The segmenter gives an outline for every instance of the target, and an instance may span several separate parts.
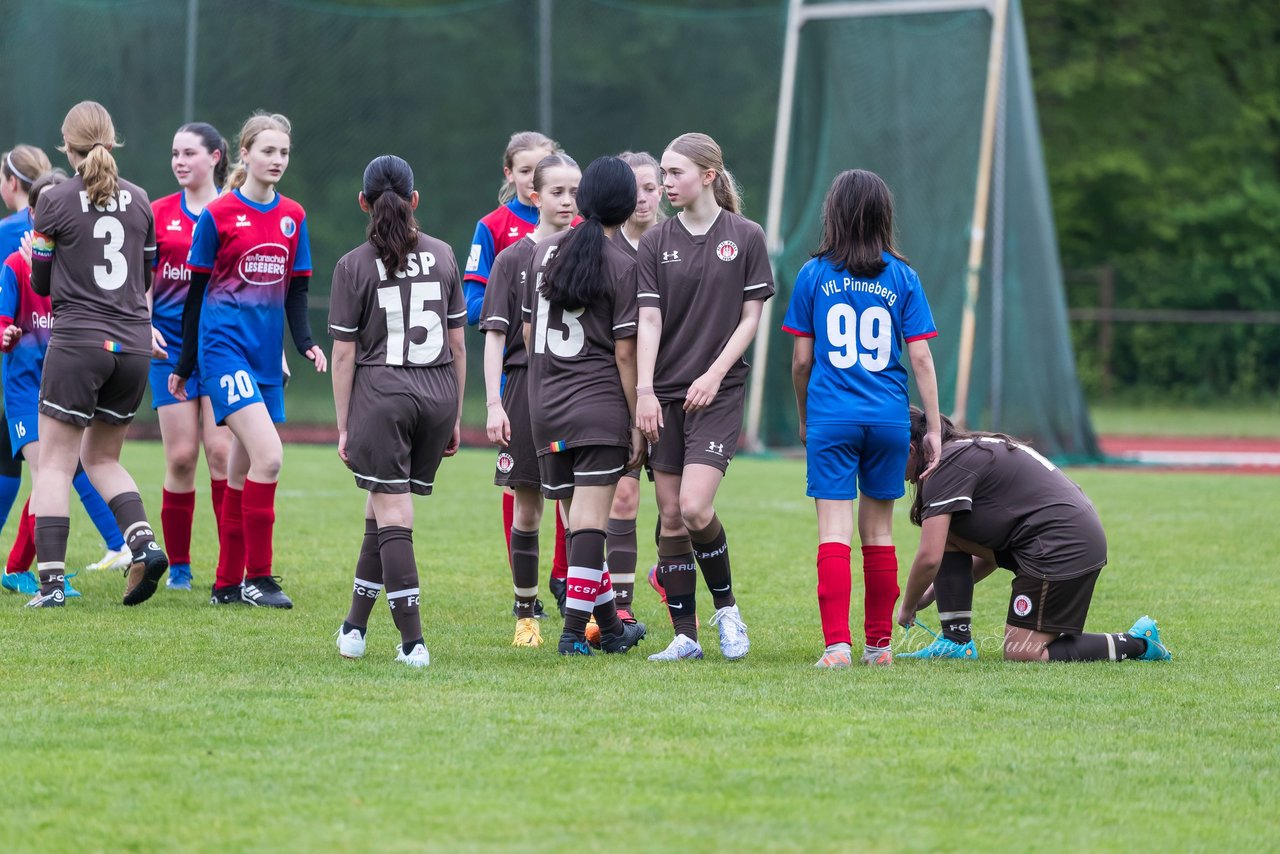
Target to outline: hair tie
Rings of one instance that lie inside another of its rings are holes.
[[[34,183],[33,179],[26,176],[15,166],[12,156],[12,150],[6,154],[6,163],[11,174],[20,179],[25,184],[29,186]]]

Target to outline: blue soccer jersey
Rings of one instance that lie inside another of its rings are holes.
[[[248,367],[253,380],[268,386],[282,385],[281,355],[285,320],[285,301],[291,277],[310,276],[312,266],[305,213],[298,203],[279,194],[267,205],[251,202],[237,190],[217,198],[204,209],[195,225],[187,266],[194,272],[210,273],[199,325],[199,367],[202,378],[215,383],[222,379],[207,367],[212,364]]]
[[[33,416],[37,413],[43,363],[52,328],[51,298],[38,296],[30,287],[30,268],[19,252],[13,251],[0,266],[0,332],[10,324],[18,325],[23,334],[11,351],[4,355],[3,382],[6,410],[12,418],[21,415]]]
[[[900,361],[904,342],[927,339],[938,335],[918,275],[907,264],[885,252],[886,269],[877,278],[867,279],[837,268],[824,257],[812,258],[799,272],[782,329],[794,335],[814,338],[814,363],[808,386],[807,421],[811,424],[835,423],[874,425],[909,425],[907,368]]]
[[[0,220],[0,258],[6,258],[11,253],[18,250],[23,234],[32,228],[30,213],[28,208],[9,215]]]

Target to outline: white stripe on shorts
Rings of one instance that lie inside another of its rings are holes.
[[[625,464],[623,465],[609,470],[593,471],[573,471],[575,477],[596,476],[613,474],[614,473],[623,471],[625,468]]]
[[[356,472],[354,472],[354,476],[361,479],[386,484],[395,484],[408,483],[410,479],[408,478],[392,479],[382,479]]]
[[[87,419],[91,419],[91,415],[74,410],[64,408],[45,399],[40,400],[40,405],[46,405],[56,410],[79,417]]]

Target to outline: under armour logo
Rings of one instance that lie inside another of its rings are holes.
[[[713,441],[709,441],[708,452],[723,456],[724,447],[724,443],[717,443]]]
[[[677,249],[669,252],[663,250],[662,257],[663,255],[662,263],[671,263],[680,261],[679,252]]]

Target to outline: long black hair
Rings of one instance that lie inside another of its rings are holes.
[[[367,230],[367,236],[389,276],[404,269],[408,255],[416,246],[419,227],[413,212],[414,175],[407,161],[395,155],[382,155],[370,162],[364,171],[362,192],[370,210],[370,220]]]
[[[540,286],[540,292],[552,305],[569,311],[587,306],[600,298],[607,288],[602,275],[606,242],[604,227],[619,227],[632,215],[636,202],[635,174],[627,163],[616,157],[607,156],[595,159],[583,173],[576,196],[579,213],[585,219],[565,237],[549,264]]]
[[[945,415],[940,415],[941,427],[940,443],[942,447],[953,441],[965,439],[984,438],[998,439],[1007,450],[1018,444],[1025,444],[1004,433],[977,431],[967,431],[959,428]],[[923,440],[928,428],[926,415],[922,409],[913,405],[909,407],[910,421],[910,448],[915,454],[918,470],[926,465]],[[921,527],[923,519],[923,504],[918,480],[914,485],[914,492],[910,515],[911,523]],[[994,454],[995,449],[991,443],[982,443],[980,446]]]
[[[208,153],[220,152],[220,158],[214,166],[213,175],[215,187],[221,189],[225,182],[228,171],[230,167],[228,143],[215,127],[208,123],[202,122],[189,122],[178,128],[177,133],[190,133],[199,136],[202,143]]]
[[[841,172],[833,181],[824,202],[822,238],[814,257],[824,256],[838,269],[846,270],[854,275],[871,278],[878,277],[887,266],[881,255],[886,252],[902,261],[907,260],[894,245],[894,201],[892,193],[881,177],[870,171],[855,169]]]

